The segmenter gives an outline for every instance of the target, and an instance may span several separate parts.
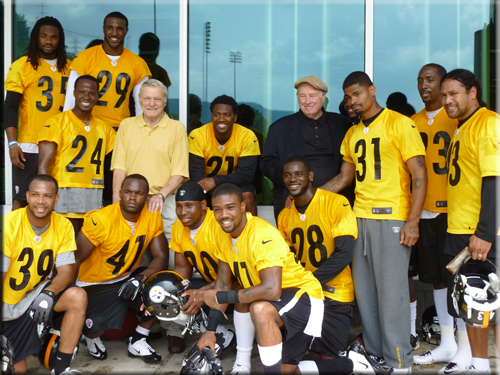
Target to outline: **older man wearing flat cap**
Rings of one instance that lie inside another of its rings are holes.
[[[285,202],[289,192],[284,185],[282,178],[284,163],[290,156],[299,155],[305,157],[309,162],[314,173],[313,186],[320,187],[339,173],[342,160],[340,149],[341,144],[347,131],[352,124],[350,120],[337,113],[327,112],[322,108],[328,91],[327,85],[319,78],[312,76],[307,76],[298,80],[294,86],[297,91],[297,97],[300,110],[296,113],[279,119],[270,126],[260,163],[263,174],[274,183],[274,213],[276,218],[285,206]],[[346,194],[349,199],[353,199],[352,188]]]

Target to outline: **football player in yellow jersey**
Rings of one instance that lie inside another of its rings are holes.
[[[13,210],[27,205],[26,194],[28,183],[37,173],[38,159],[37,137],[45,120],[61,112],[64,104],[70,61],[66,58],[64,31],[58,20],[52,17],[43,17],[36,22],[31,33],[30,41],[26,54],[11,65],[5,81],[6,96],[5,100],[4,125],[7,136],[10,157],[13,167],[12,179],[13,187]],[[17,135],[18,111],[20,115],[19,122],[19,131]]]
[[[395,372],[405,374],[411,371],[413,360],[410,338],[410,309],[408,288],[400,287],[407,284],[410,249],[418,239],[418,225],[427,187],[427,176],[424,157],[425,149],[416,126],[412,120],[396,112],[381,108],[375,97],[376,88],[365,72],[353,72],[343,81],[344,100],[361,118],[360,123],[350,128],[345,136],[341,149],[344,159],[340,174],[322,187],[336,193],[347,186],[356,178],[354,212],[357,218],[359,236],[355,242],[352,265],[356,297],[361,317],[364,343],[368,353],[384,358],[388,365],[395,368]]]
[[[59,330],[61,339],[56,358],[55,367],[50,374],[81,374],[69,368],[73,353],[80,337],[85,317],[85,310],[87,306],[87,294],[81,289],[72,284],[75,268],[75,253],[76,247],[73,230],[68,220],[52,210],[58,199],[58,188],[57,181],[49,175],[37,175],[29,182],[26,195],[28,207],[10,212],[3,219],[2,275],[3,291],[2,316],[2,332],[12,345],[15,353],[14,364],[16,374],[24,374],[27,369],[26,358],[42,349],[37,330],[37,323],[41,323]],[[55,268],[57,271],[56,276],[48,280]]]
[[[465,371],[465,367],[470,365],[471,359],[470,347],[464,321],[457,317],[457,325],[458,347],[455,341],[454,318],[447,312],[447,290],[446,286],[447,272],[447,257],[444,252],[447,227],[447,196],[446,192],[447,178],[446,156],[451,139],[457,127],[457,120],[449,118],[443,107],[441,96],[441,79],[447,72],[440,64],[426,64],[419,71],[417,82],[418,91],[426,107],[412,117],[416,124],[426,148],[426,156],[425,160],[428,176],[428,188],[420,219],[419,228],[420,236],[413,250],[416,254],[418,267],[419,281],[433,285],[434,301],[441,331],[440,344],[436,349],[414,357],[414,364],[429,364],[435,362],[449,362],[439,373],[449,373]]]
[[[217,278],[215,288],[207,291],[189,290],[185,292],[195,303],[203,302],[212,308],[207,329],[197,345],[201,349],[208,346],[214,351],[215,330],[228,304],[243,303],[251,304],[250,308],[251,318],[255,327],[260,356],[265,373],[293,373],[314,337],[320,337],[324,311],[322,287],[316,278],[297,262],[285,241],[276,228],[262,219],[245,212],[246,205],[239,187],[230,183],[219,186],[215,191],[212,198],[215,218],[222,228],[214,232],[211,241],[217,245],[219,261]],[[238,290],[230,290],[235,277],[244,289]],[[284,327],[287,333],[286,338],[282,338],[280,327]]]
[[[259,160],[260,150],[257,138],[253,132],[245,127],[235,123],[237,121],[238,105],[234,99],[225,94],[214,99],[210,106],[212,114],[212,122],[192,131],[189,135],[189,163],[190,179],[199,183],[206,192],[211,196],[214,189],[224,183],[232,183],[240,187],[249,212],[253,215],[257,215],[256,192],[252,183]]]
[[[322,285],[325,296],[325,315],[322,328],[322,336],[313,341],[310,350],[321,354],[321,361],[301,361],[298,366],[301,373],[342,374],[359,373],[375,367],[374,371],[383,371],[375,361],[370,361],[366,352],[358,345],[352,346],[346,357],[339,357],[339,352],[346,351],[354,303],[354,290],[350,267],[357,230],[356,218],[347,199],[343,196],[313,187],[314,173],[311,169],[308,160],[301,156],[293,156],[284,163],[283,182],[293,199],[292,207],[283,209],[278,218],[278,228],[300,263],[318,279]]]
[[[168,263],[168,244],[163,232],[162,218],[159,212],[151,213],[145,205],[149,189],[148,181],[141,175],[133,174],[125,178],[120,194],[121,200],[100,210],[90,212],[86,215],[83,227],[77,238],[76,267],[78,278],[76,284],[86,290],[89,300],[83,332],[86,337],[87,347],[91,356],[102,361],[107,358],[106,349],[99,337],[108,329],[121,329],[126,315],[129,308],[141,317],[141,322],[129,339],[128,352],[130,357],[142,358],[146,363],[157,364],[162,358],[146,342],[150,329],[157,319],[145,314],[141,296],[143,283],[150,275],[165,269]],[[145,251],[149,245],[153,258],[148,267],[138,267]]]
[[[445,251],[450,260],[467,246],[474,260],[491,260],[494,264],[497,260],[498,229],[496,217],[497,200],[496,193],[500,172],[499,151],[500,127],[500,116],[494,112],[487,109],[482,97],[482,88],[479,80],[472,72],[462,69],[456,69],[446,74],[441,81],[441,91],[442,103],[449,117],[459,121],[448,151],[448,183],[447,187],[448,205],[448,229]],[[488,355],[488,342],[489,328],[478,328],[466,325],[472,353],[471,365],[467,370],[471,373],[491,373]],[[457,316],[450,297],[454,284],[451,280],[453,276],[449,273],[448,286],[448,311],[452,316]],[[500,336],[499,327],[495,326],[497,341]]]
[[[49,174],[57,179],[60,187],[58,203],[55,207],[55,211],[64,215],[71,221],[75,229],[76,236],[83,224],[83,217],[87,212],[101,208],[104,183],[104,156],[112,151],[116,133],[109,125],[93,116],[92,111],[97,100],[98,90],[98,82],[94,77],[86,75],[78,78],[75,85],[74,95],[75,99],[75,107],[51,118],[46,121],[38,137],[38,144],[40,149],[39,166],[39,174]]]

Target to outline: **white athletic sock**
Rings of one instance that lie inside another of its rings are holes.
[[[235,310],[233,317],[235,329],[237,344],[237,351],[236,355],[235,364],[238,363],[247,366],[251,369],[251,356],[255,334],[255,328],[251,319],[251,313],[241,313]],[[281,352],[280,357],[281,359]]]
[[[472,357],[472,364],[476,370],[480,371],[484,373],[491,373],[489,359],[485,358],[482,358]]]
[[[467,333],[466,325],[463,319],[457,318],[457,327],[458,347],[456,353],[454,357],[451,361],[459,364],[462,366],[470,366],[472,362],[472,356],[471,352],[470,345]]]
[[[150,330],[144,328],[139,325],[136,328],[136,332],[145,336],[149,336]]]
[[[454,323],[454,318],[448,313],[447,304],[447,287],[442,289],[434,289],[433,293],[436,310],[439,321],[440,326],[453,327]]]
[[[433,292],[435,305],[441,331],[440,346],[432,351],[433,358],[450,359],[456,354],[457,346],[454,335],[454,318],[447,312],[447,288],[432,291]]]
[[[265,347],[258,346],[259,353],[261,361],[264,366],[271,366],[281,361],[282,355],[282,343],[273,346]]]
[[[301,361],[298,365],[299,370],[302,375],[308,375],[319,374],[319,371],[315,361],[309,360],[305,361]]]
[[[417,307],[417,301],[413,301],[415,302],[410,302],[411,314],[411,333],[413,336],[417,336],[416,329],[416,325]]]

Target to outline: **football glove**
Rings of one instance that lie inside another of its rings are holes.
[[[48,324],[50,315],[52,311],[54,302],[55,293],[47,290],[43,290],[34,301],[31,306],[30,311],[30,316],[33,320],[39,324]]]
[[[123,284],[117,295],[123,299],[129,299],[134,300],[138,293],[143,290],[144,283],[141,281],[144,276],[142,274],[138,274]]]
[[[13,361],[15,356],[13,348],[11,344],[3,334],[0,334],[1,346],[2,353],[1,354],[0,370],[2,374],[10,375],[14,373],[14,365]]]

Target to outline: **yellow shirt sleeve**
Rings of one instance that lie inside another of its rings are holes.
[[[194,129],[189,135],[188,140],[189,149],[189,153],[204,158],[204,154],[203,150],[206,138],[204,132],[200,131],[203,127],[198,129]]]
[[[22,73],[24,64],[26,63],[26,58],[21,58],[11,64],[5,82],[5,90],[18,93],[23,94],[26,86],[23,82],[23,75]]]
[[[127,163],[127,145],[126,141],[127,137],[127,129],[129,125],[133,125],[133,123],[128,123],[126,119],[121,123],[115,136],[115,140],[112,158],[111,166],[111,170],[118,169],[122,170],[127,171],[126,165]]]
[[[107,135],[106,140],[106,148],[105,153],[107,154],[113,151],[116,137],[116,132],[112,127],[108,125],[106,128]]]
[[[87,214],[84,219],[84,223],[81,230],[90,242],[96,247],[103,243],[106,239],[110,223],[105,217],[105,216],[100,214],[99,211],[94,211]]]
[[[153,238],[155,238],[160,235],[162,235],[164,234],[164,230],[162,217],[159,211],[157,211],[157,212],[153,214],[156,221],[155,224],[155,230]]]
[[[253,156],[258,156],[261,154],[260,151],[259,144],[254,132],[250,130],[243,127],[242,128],[246,130],[247,130],[247,133],[246,131],[242,140],[243,144],[244,145],[241,153],[238,157]]]
[[[171,174],[172,176],[177,175],[189,178],[189,151],[188,138],[186,134],[186,130],[184,126],[179,122],[175,122],[175,127],[176,128],[172,129],[173,133],[172,136],[175,137],[175,147],[170,151],[171,155],[171,161],[172,169]]]
[[[60,147],[62,140],[62,130],[60,126],[61,124],[61,115],[56,115],[56,116],[49,118],[45,123],[41,129],[40,134],[39,132],[37,144],[42,141],[54,142]]]
[[[62,218],[64,233],[63,239],[57,252],[57,254],[63,253],[65,252],[76,251],[77,247],[76,245],[74,229],[71,223],[68,219],[64,218]]]
[[[169,243],[169,248],[178,253],[182,253],[180,245],[181,237],[182,239],[183,228],[184,228],[182,224],[178,219],[172,226],[171,233],[171,239]]]
[[[258,234],[258,238],[255,239],[253,247],[254,247],[254,265],[257,272],[267,268],[278,267],[285,268],[286,258],[286,253],[290,251],[289,248],[276,230],[273,231],[265,229],[261,229]]]
[[[333,224],[331,228],[331,233],[333,238],[341,236],[353,236],[355,240],[358,234],[356,218],[350,205],[347,199],[343,196],[338,196],[340,198],[335,200],[335,208],[328,210],[329,216],[330,214],[330,219]]]
[[[341,149],[340,151],[343,156],[343,160],[350,163],[354,164],[353,158],[352,157],[350,153],[349,143],[353,133],[357,125],[353,125],[347,132],[341,145]]]
[[[291,211],[289,208],[284,208],[280,213],[278,219],[278,229],[280,233],[289,247],[293,246],[292,242],[289,239],[286,231],[288,227],[288,224]]]
[[[498,114],[494,114],[487,117],[487,120],[483,124],[477,142],[477,147],[479,167],[481,177],[496,176],[500,176],[500,160],[499,162],[500,154],[500,122]]]
[[[404,161],[416,156],[421,155],[425,156],[425,148],[424,146],[416,124],[410,119],[401,116],[402,121],[393,121],[394,126],[392,129],[391,136],[393,143],[397,144]]]

